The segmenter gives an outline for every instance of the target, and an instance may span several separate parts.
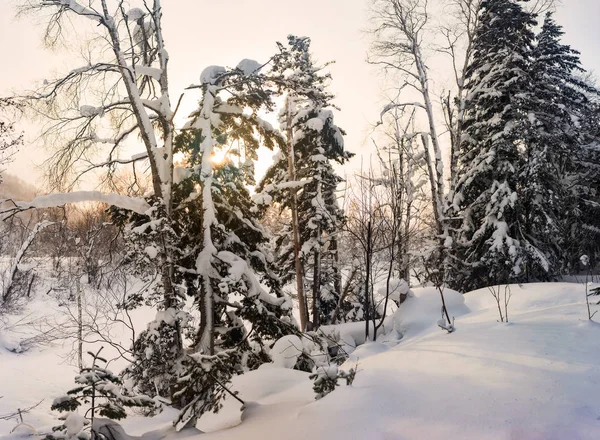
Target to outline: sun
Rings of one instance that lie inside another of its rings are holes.
[[[216,165],[222,165],[226,160],[226,151],[222,150],[218,150],[220,151],[213,151],[211,159],[212,163]]]

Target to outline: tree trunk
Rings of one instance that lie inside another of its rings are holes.
[[[371,244],[372,236],[372,226],[369,220],[367,227],[367,239],[366,262],[365,285],[364,313],[365,311],[365,341],[368,341],[369,337],[370,315],[370,291],[369,286],[370,280],[371,264],[372,242]]]
[[[76,276],[78,277],[76,284],[77,291],[76,295],[78,316],[77,327],[78,325],[77,334],[77,338],[78,348],[77,352],[78,360],[78,365],[80,372],[83,368],[83,333],[82,310],[82,292],[79,275],[77,272]]]
[[[321,273],[320,250],[315,248],[314,254],[313,277],[313,330],[317,330],[320,325],[320,284]]]
[[[297,202],[297,193],[295,189],[292,189],[291,200],[291,215],[293,234],[294,255],[296,278],[296,284],[299,307],[300,321],[300,330],[305,331],[308,320],[308,310],[306,304],[303,285],[303,276],[302,265],[300,259],[300,251],[301,251],[298,221]],[[287,109],[287,122],[288,160],[289,177],[291,181],[295,181],[295,165],[293,140],[292,111],[293,100],[291,96],[288,96],[286,105]]]

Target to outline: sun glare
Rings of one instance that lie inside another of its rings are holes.
[[[226,151],[221,150],[219,151],[213,151],[211,161],[216,165],[221,165],[225,162],[226,158]]]

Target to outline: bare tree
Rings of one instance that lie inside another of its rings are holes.
[[[427,164],[436,229],[439,236],[445,234],[445,211],[444,166],[431,90],[431,86],[424,48],[430,24],[430,16],[427,0],[374,0],[372,6],[372,19],[373,27],[371,31],[373,39],[370,62],[397,76],[400,82],[396,87],[400,96],[407,96],[407,100],[392,102],[384,107],[381,116],[395,108],[412,108],[425,113],[427,124],[427,129],[416,134],[421,141]],[[417,100],[409,100],[416,92]]]
[[[23,134],[17,135],[11,116],[11,110],[14,110],[18,107],[14,100],[4,98],[0,98],[0,184],[2,181],[2,172],[6,170],[4,168],[11,160],[16,151],[16,148],[22,144],[23,140]]]
[[[429,182],[435,227],[434,245],[428,247],[429,251],[425,264],[434,267],[426,273],[437,274],[429,278],[440,292],[442,300],[442,307],[450,324],[443,293],[443,284],[448,265],[447,250],[451,242],[449,223],[447,217],[447,196],[445,189],[444,162],[437,128],[437,124],[425,51],[426,45],[433,43],[430,7],[427,0],[374,0],[372,4],[373,41],[371,49],[371,63],[382,66],[385,71],[393,73],[400,81],[396,87],[399,99],[386,105],[381,113],[381,118],[391,110],[397,108],[412,108],[426,115],[426,129],[412,133],[409,137],[416,137],[421,140]]]
[[[87,40],[90,46],[81,66],[46,82],[38,89],[22,97],[21,102],[48,121],[43,128],[45,139],[54,145],[55,151],[49,162],[49,173],[55,177],[50,182],[55,189],[70,188],[87,172],[101,170],[110,174],[119,166],[148,161],[154,196],[160,205],[165,217],[169,218],[172,212],[174,118],[178,107],[171,106],[168,71],[169,56],[162,36],[162,9],[160,0],[142,1],[143,8],[125,9],[125,2],[107,0],[73,1],[51,0],[27,0],[22,2],[21,13],[42,13],[46,20],[45,43],[51,46],[75,37],[72,30],[92,31],[96,34]],[[159,255],[165,304],[168,308],[175,296],[172,284],[171,250],[165,245]],[[120,156],[121,148],[128,137],[137,135],[145,149],[144,153],[129,157]],[[126,198],[106,197],[90,193],[80,193],[76,200],[103,200],[116,205],[124,205]],[[58,205],[73,200],[76,196],[51,199]],[[95,26],[87,28],[83,25],[89,19]],[[66,31],[67,23],[79,24]]]

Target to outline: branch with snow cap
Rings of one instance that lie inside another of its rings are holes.
[[[62,206],[69,203],[92,202],[99,202],[126,209],[141,214],[145,214],[150,208],[147,202],[143,199],[114,194],[105,194],[98,191],[77,191],[79,192],[61,193],[39,196],[28,202],[16,202],[12,200],[0,200],[0,205],[6,202],[12,203],[12,207],[0,209],[0,216],[8,217],[22,211],[37,208],[50,208]]]

